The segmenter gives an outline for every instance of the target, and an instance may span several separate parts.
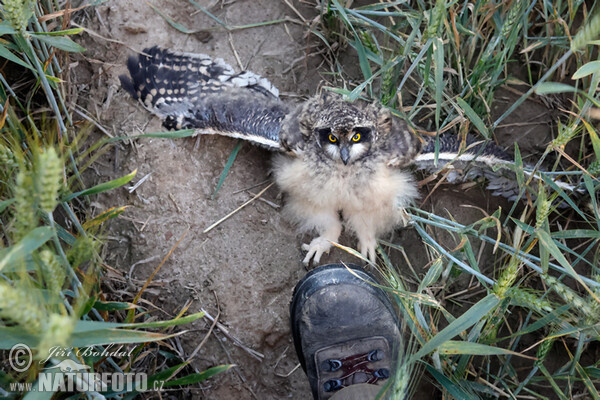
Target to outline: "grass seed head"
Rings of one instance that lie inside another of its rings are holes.
[[[15,200],[14,225],[14,240],[18,241],[37,226],[38,222],[35,210],[36,210],[35,197],[32,189],[33,187],[33,180],[30,172],[26,170],[22,170],[17,174],[16,181],[16,185],[14,191]]]
[[[584,24],[578,31],[571,43],[571,50],[574,51],[582,50],[588,43],[600,34],[600,12],[596,12],[592,18],[587,20]]]
[[[12,151],[8,147],[1,143],[0,144],[0,167],[4,170],[14,168],[18,165],[15,157]]]
[[[595,160],[588,166],[587,170],[592,176],[596,176],[600,175],[600,162],[599,160]]]
[[[64,269],[58,261],[55,254],[51,250],[45,249],[40,252],[40,258],[42,265],[43,278],[47,288],[52,294],[58,295],[63,286],[66,274]]]
[[[37,178],[40,208],[45,212],[48,213],[53,211],[57,204],[57,198],[62,176],[63,165],[54,148],[49,148],[40,154],[36,177]]]
[[[519,261],[517,257],[511,257],[511,258],[507,266],[503,270],[494,287],[494,292],[501,298],[503,298],[518,276]]]
[[[28,22],[33,14],[33,10],[34,2],[31,0],[3,0],[2,8],[4,16],[9,22],[14,29],[22,34],[26,31]]]
[[[523,15],[521,8],[522,4],[522,1],[516,1],[510,8],[503,25],[501,30],[500,37],[506,39],[508,39],[518,21]]]
[[[547,218],[550,213],[551,207],[551,202],[547,198],[546,194],[546,190],[543,185],[539,185],[538,196],[537,200],[536,221],[536,229],[540,229],[542,225],[543,225]]]
[[[72,247],[68,250],[67,254],[67,258],[71,266],[74,268],[78,267],[81,264],[93,258],[96,247],[98,244],[92,237],[88,236],[80,236],[75,242]]]
[[[567,304],[571,304],[573,308],[582,318],[593,314],[593,310],[589,303],[582,298],[573,290],[553,276],[543,273],[541,276],[548,286],[554,290]]]
[[[425,38],[430,38],[438,36],[438,29],[442,23],[446,8],[444,0],[437,0],[435,5],[430,14],[430,19],[429,24],[425,33]]]
[[[36,334],[42,331],[42,322],[44,319],[44,310],[33,303],[31,297],[24,290],[15,288],[4,282],[0,282],[0,317],[7,319],[16,323],[29,333]]]
[[[515,303],[527,308],[534,310],[541,314],[544,314],[548,312],[553,310],[552,304],[548,301],[539,297],[539,296],[532,292],[528,290],[517,287],[513,287],[510,291],[510,294]]]
[[[50,349],[57,346],[62,347],[67,347],[69,343],[69,340],[74,329],[73,319],[64,315],[52,313],[46,321],[44,333],[38,347],[37,359],[43,359],[47,358]]]
[[[550,338],[545,340],[539,345],[537,350],[536,355],[537,360],[535,361],[535,365],[538,366],[542,364],[546,358],[552,348],[552,346],[555,340],[554,338]]]
[[[563,148],[567,143],[571,141],[578,131],[576,124],[567,125],[559,124],[558,127],[558,134],[556,138],[552,142],[552,146]]]

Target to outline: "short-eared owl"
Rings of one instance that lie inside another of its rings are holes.
[[[195,129],[198,134],[216,134],[245,139],[278,152],[273,161],[273,175],[280,188],[287,194],[285,212],[303,231],[316,231],[318,236],[302,248],[307,251],[304,263],[318,262],[338,239],[344,227],[354,233],[358,240],[358,248],[363,255],[374,261],[377,238],[405,222],[404,210],[418,195],[417,186],[411,174],[402,168],[414,163],[418,168],[430,168],[435,161],[443,165],[450,161],[463,165],[476,159],[478,163],[469,170],[469,177],[484,175],[492,180],[490,185],[500,194],[510,197],[515,194],[515,186],[482,166],[509,162],[495,146],[467,142],[467,150],[459,151],[459,141],[450,137],[440,137],[436,152],[432,141],[422,144],[406,123],[382,105],[362,101],[348,102],[341,95],[326,93],[311,98],[299,106],[289,107],[278,98],[278,90],[266,79],[248,71],[237,73],[221,59],[213,59],[206,55],[175,52],[155,47],[143,50],[145,54],[130,58],[128,64],[130,77],[121,76],[122,85],[131,95],[163,120],[164,126],[169,129]],[[460,168],[455,168],[454,177],[461,179]]]

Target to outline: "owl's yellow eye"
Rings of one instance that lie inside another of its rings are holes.
[[[352,136],[352,141],[355,142],[356,142],[360,141],[361,137],[360,133],[355,133],[353,137]]]
[[[338,139],[337,138],[337,137],[332,134],[329,134],[328,138],[331,143],[336,143]]]

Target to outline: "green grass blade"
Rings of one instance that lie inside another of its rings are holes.
[[[12,198],[14,199],[3,200],[5,201],[0,201],[0,213],[4,211],[9,205],[16,201],[16,199]]]
[[[438,251],[446,257],[451,260],[459,267],[478,278],[481,281],[492,285],[495,284],[495,281],[482,274],[478,271],[474,269],[470,266],[461,261],[451,254],[438,243],[417,224],[414,225],[414,226],[418,233],[422,236],[426,243],[428,243],[434,247]]]
[[[217,194],[225,180],[234,162],[239,151],[244,143],[240,138],[232,151],[222,172],[216,187],[211,197],[211,201],[215,199]]]
[[[6,252],[0,260],[0,272],[6,267],[25,259],[27,255],[40,247],[54,236],[54,231],[51,227],[45,226],[36,228],[25,235],[19,242],[5,250]]]
[[[107,182],[99,184],[91,188],[86,189],[76,193],[71,194],[62,199],[61,198],[61,202],[68,202],[78,197],[101,193],[107,191],[120,187],[130,182],[137,173],[137,169],[131,173],[120,178]]]
[[[93,308],[99,311],[110,311],[123,310],[136,309],[141,307],[132,303],[124,302],[114,302],[96,301],[93,306]]]
[[[1,43],[0,44],[0,57],[6,59],[24,67],[30,70],[35,72],[36,70],[28,64],[16,56],[8,49]]]
[[[207,9],[196,2],[197,1],[191,0],[187,0],[193,5],[212,19],[220,25],[226,28],[228,26],[227,25],[214,15],[207,10]]]
[[[427,272],[427,273],[419,285],[417,292],[422,292],[426,288],[436,282],[443,271],[444,270],[444,266],[441,258],[437,258],[434,262]]]
[[[543,82],[536,88],[535,93],[539,95],[543,95],[561,93],[572,93],[577,92],[576,88],[570,85],[562,83],[554,82]]]
[[[196,320],[204,317],[205,313],[203,312],[199,312],[187,316],[169,320],[165,321],[158,321],[141,323],[123,324],[124,327],[135,328],[161,328],[181,325],[185,324],[190,323]]]
[[[586,121],[584,121],[584,125],[590,137],[596,158],[596,160],[600,160],[600,140],[596,132],[595,127]]]
[[[426,368],[429,373],[435,378],[450,395],[454,398],[458,400],[464,400],[471,399],[475,398],[474,394],[467,392],[464,388],[450,380],[450,379],[434,368],[428,364],[426,364]]]
[[[457,98],[457,102],[466,115],[469,120],[474,124],[477,129],[486,139],[490,139],[490,133],[486,125],[483,121],[477,114],[470,106],[466,101],[465,102],[461,97]]]
[[[594,383],[590,378],[585,369],[577,362],[576,364],[575,362],[575,367],[578,374],[582,379],[589,393],[592,397],[595,400],[600,400],[600,395],[597,390]]]
[[[569,50],[555,63],[552,65],[538,81],[535,85],[534,85],[525,93],[521,96],[499,117],[495,120],[492,126],[492,130],[493,129],[497,128],[500,123],[517,108],[540,87],[556,70],[570,58],[572,54],[572,50]]]
[[[192,322],[204,316],[204,312],[200,312],[179,318],[165,321],[158,321],[143,323],[116,323],[100,321],[96,321],[84,320],[78,321],[73,332],[83,333],[91,331],[101,330],[107,328],[162,328],[180,325]]]
[[[20,327],[12,327],[0,326],[0,349],[7,350],[18,343],[22,343],[30,347],[30,348],[34,348],[39,342],[39,338],[36,336],[26,332]]]
[[[399,93],[401,90],[413,71],[417,68],[421,59],[427,54],[430,47],[432,43],[432,39],[429,39],[425,44],[412,63],[407,70],[404,76],[397,89]]]
[[[187,385],[201,382],[213,376],[227,371],[235,365],[220,365],[218,366],[212,367],[200,373],[194,373],[178,379],[166,382],[164,386],[166,387],[182,385]]]
[[[497,296],[490,294],[471,307],[470,309],[452,322],[424,345],[419,351],[412,355],[408,362],[409,363],[413,362],[430,353],[446,342],[480,321],[483,317],[499,304],[500,300]]]
[[[583,229],[574,229],[572,230],[566,230],[551,232],[551,238],[561,239],[590,238],[600,239],[600,231],[595,230]]]
[[[0,37],[1,35],[10,34],[15,34],[17,33],[12,26],[8,20],[3,20],[0,24]]]
[[[127,324],[122,323],[110,322],[103,321],[83,320],[78,320],[75,327],[74,332],[82,333],[110,328],[116,328],[123,327]]]
[[[557,395],[559,399],[564,400],[569,400],[564,394],[552,376],[542,363],[538,367],[539,369],[546,378],[551,385],[553,389]]]
[[[600,210],[596,198],[596,193],[594,183],[592,182],[592,178],[587,175],[583,175],[584,183],[587,190],[590,196],[589,197],[593,207],[591,208],[594,210],[594,214],[599,232],[600,230],[600,212],[597,210]]]
[[[146,3],[158,14],[170,25],[177,30],[185,34],[194,34],[200,32],[197,30],[192,30],[186,27],[181,24],[176,22],[151,3]]]
[[[585,64],[581,67],[573,74],[572,78],[573,80],[580,79],[600,71],[600,61],[593,61]]]
[[[510,338],[527,334],[538,330],[539,329],[549,326],[554,323],[561,323],[561,316],[571,308],[571,305],[567,304],[552,311],[533,323],[523,328],[511,335],[502,339]]]
[[[35,34],[32,34],[35,38],[55,48],[69,52],[82,52],[86,51],[86,49],[69,38],[62,36],[47,36]]]
[[[590,367],[589,367],[584,368],[584,369],[588,375],[596,379],[600,379],[600,368]]]
[[[436,104],[435,113],[436,130],[440,130],[440,123],[442,103],[442,99],[444,88],[444,81],[443,77],[444,67],[444,50],[443,41],[438,37],[434,37],[432,43],[433,48],[434,66],[435,96],[435,100]]]
[[[349,14],[357,18],[358,19],[362,20],[367,24],[376,28],[388,36],[392,38],[398,42],[402,45],[405,44],[404,40],[400,37],[394,34],[393,31],[381,24],[380,24],[373,20],[363,16],[368,14],[364,12],[358,12],[360,11],[349,9],[344,10]],[[395,14],[393,13],[380,13],[378,15]]]
[[[540,244],[544,246],[556,260],[564,269],[565,273],[572,277],[574,279],[586,289],[594,299],[596,301],[600,304],[600,299],[589,288],[581,278],[576,272],[571,265],[566,259],[555,243],[547,232],[542,230],[538,230],[536,234],[540,242]]]
[[[357,37],[354,41],[350,42],[352,46],[357,52],[359,60],[359,65],[361,69],[363,76],[363,80],[366,81],[372,77],[373,73],[370,67],[366,49],[362,43],[362,41]]]
[[[543,173],[541,173],[542,180],[548,185],[563,199],[582,217],[584,221],[590,223],[590,222],[585,214],[575,203],[568,194],[557,185],[550,177]]]
[[[24,400],[49,400],[53,398],[54,392],[43,390],[38,379],[32,387],[31,391],[27,392],[23,399]],[[52,376],[51,381],[56,382],[58,378],[62,381],[64,378],[64,373],[60,372],[58,368],[43,372],[46,374],[50,374]]]
[[[83,228],[79,231],[83,231],[90,228],[94,226],[98,226],[105,222],[109,220],[117,217],[125,211],[129,206],[123,206],[121,207],[113,207],[103,212],[99,215],[85,222],[81,228]]]
[[[71,29],[48,32],[37,32],[33,34],[36,36],[55,36],[72,35],[81,33],[85,29],[83,28],[73,28]]]
[[[173,334],[166,334],[143,331],[128,330],[107,328],[107,329],[89,331],[85,332],[74,332],[71,337],[71,345],[75,347],[87,347],[97,345],[123,344],[130,343],[141,343],[165,340],[185,333],[185,331],[178,332]]]
[[[164,381],[168,380],[173,377],[176,372],[190,363],[187,361],[166,369],[155,374],[148,378],[149,382]]]
[[[116,137],[111,139],[111,141],[120,140],[140,138],[146,138],[144,137],[153,138],[166,138],[170,139],[190,137],[196,134],[194,129],[182,129],[184,130],[170,131],[156,132],[130,136]]]
[[[511,355],[533,359],[533,357],[526,356],[520,353],[509,350],[480,343],[449,340],[438,347],[438,351],[443,354],[453,355],[457,354],[478,355]]]

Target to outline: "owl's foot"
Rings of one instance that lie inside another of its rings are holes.
[[[332,245],[331,241],[321,236],[316,238],[312,240],[310,244],[302,244],[302,249],[308,252],[305,257],[303,261],[304,265],[308,266],[311,260],[314,259],[314,263],[319,263],[321,257],[324,252],[328,254]]]
[[[376,262],[376,254],[377,240],[373,237],[374,238],[363,239],[359,241],[359,247],[361,254],[369,260],[374,263]]]

